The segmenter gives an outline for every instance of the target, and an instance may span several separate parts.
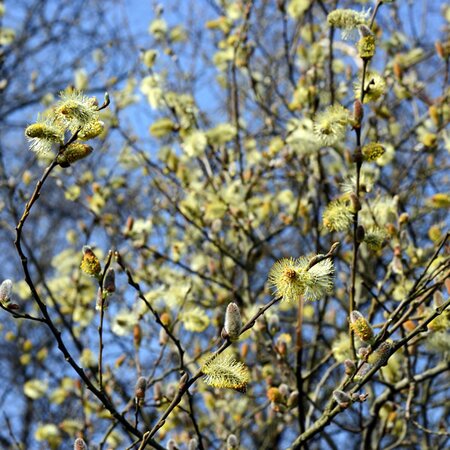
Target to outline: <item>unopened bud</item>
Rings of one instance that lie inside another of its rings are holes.
[[[197,450],[198,448],[198,442],[196,438],[191,438],[188,444],[188,450]]]
[[[289,396],[287,403],[288,407],[291,408],[296,407],[298,404],[299,396],[299,392],[297,391],[293,391]]]
[[[371,350],[370,347],[367,347],[363,346],[358,349],[358,357],[361,359],[365,359],[369,354]]]
[[[370,28],[368,26],[361,24],[358,28],[359,33],[362,38],[374,35]]]
[[[289,388],[286,383],[282,383],[281,385],[280,383],[278,390],[279,388],[280,393],[285,397],[287,397],[289,394]]]
[[[433,295],[433,304],[435,308],[438,308],[442,306],[444,302],[444,298],[442,293],[439,291],[435,291]]]
[[[230,434],[227,439],[227,450],[237,450],[239,447],[238,439],[237,438],[234,434]]]
[[[363,394],[359,394],[355,393],[352,395],[352,399],[355,401],[362,402],[366,401],[369,395],[368,393]]]
[[[97,291],[96,298],[96,308],[94,308],[98,311],[105,310],[107,307],[107,299],[104,297],[102,289],[99,287]]]
[[[160,382],[156,382],[154,385],[153,390],[153,398],[155,402],[160,402],[162,399],[162,386]]]
[[[6,305],[7,309],[12,311],[16,311],[20,309],[20,306],[18,304],[14,303],[10,303],[7,306]]]
[[[379,347],[370,355],[369,354],[368,362],[373,365],[382,366],[386,364],[390,356],[392,351],[393,343],[391,340],[386,340],[385,342],[381,343]]]
[[[350,317],[350,326],[354,333],[364,342],[370,342],[373,338],[373,330],[368,322],[360,312],[355,310],[351,312]]]
[[[242,322],[240,313],[239,308],[236,303],[230,303],[227,308],[225,316],[225,320],[224,329],[227,334],[230,341],[236,341],[239,339],[240,331],[242,327]]]
[[[12,287],[13,285],[11,280],[9,279],[5,279],[0,286],[0,302],[8,303],[10,299],[11,295]]]
[[[356,368],[356,367],[355,363],[351,360],[349,359],[347,359],[344,361],[345,373],[350,376],[351,375],[355,372]]]
[[[435,44],[436,53],[439,54],[437,55],[443,59],[445,59],[446,55],[445,54],[444,47],[440,41],[436,41]]]
[[[76,438],[74,442],[74,450],[87,450],[87,446],[85,442],[82,438]]]
[[[350,200],[351,200],[353,212],[360,211],[361,209],[361,204],[359,199],[357,195],[353,192],[350,195]]]
[[[131,232],[133,228],[134,220],[132,216],[128,216],[125,227],[125,234],[127,234]]]
[[[137,381],[135,387],[135,398],[136,402],[138,405],[142,405],[144,403],[147,384],[147,381],[145,377],[140,377]]]
[[[333,397],[334,399],[338,404],[341,408],[346,408],[350,405],[351,401],[352,401],[350,396],[348,394],[341,390],[334,390],[333,393]]]
[[[174,439],[170,439],[167,443],[167,447],[166,445],[167,450],[178,450],[178,448]]]
[[[185,372],[180,379],[179,384],[179,389],[184,389],[189,378],[189,375]]]
[[[363,363],[361,367],[357,373],[354,377],[354,381],[357,382],[361,381],[367,373],[368,373],[372,366],[371,365],[367,363]]]
[[[142,336],[141,328],[139,324],[135,324],[133,328],[133,337],[134,345],[136,348],[140,347]]]
[[[103,287],[106,292],[111,293],[115,292],[116,288],[115,283],[115,273],[114,269],[110,268],[107,272],[104,281],[104,285]]]
[[[249,350],[249,346],[248,343],[243,343],[240,349],[240,353],[243,360],[245,360]]]
[[[396,78],[400,80],[402,79],[403,74],[403,70],[402,66],[398,62],[394,62],[393,67],[393,72]]]

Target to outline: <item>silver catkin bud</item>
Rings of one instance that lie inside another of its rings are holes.
[[[114,269],[110,268],[107,272],[105,276],[104,283],[104,290],[109,293],[111,293],[115,292],[116,288],[115,283],[115,273]]]
[[[139,405],[142,405],[145,399],[146,388],[147,386],[147,381],[145,377],[139,377],[136,383],[134,392],[136,401]]]
[[[162,385],[160,382],[156,382],[154,385],[153,389],[154,391],[153,397],[154,401],[158,403],[161,402],[163,396],[162,391]]]
[[[227,308],[225,316],[225,321],[224,328],[228,336],[231,341],[238,341],[239,337],[242,326],[242,322],[240,313],[239,308],[236,303],[230,303]]]
[[[101,311],[103,306],[103,310],[105,307],[105,301],[103,298],[103,293],[101,288],[99,287],[97,291],[96,298],[96,309],[97,311]]]
[[[188,450],[197,450],[198,448],[198,442],[196,438],[191,438],[188,444]]]
[[[9,279],[5,279],[0,286],[0,302],[4,302],[7,303],[10,299],[12,288],[12,281]]]
[[[386,364],[392,352],[393,345],[393,341],[389,340],[384,341],[386,342],[381,343],[377,349],[373,353],[369,355],[368,362],[373,365],[382,366]]]
[[[166,445],[167,450],[177,450],[178,448],[174,439],[170,439],[167,443],[167,447]]]
[[[351,402],[351,398],[348,394],[341,390],[334,390],[333,393],[333,397],[338,404],[343,408],[345,408],[349,406]]]
[[[298,404],[299,396],[299,392],[296,390],[290,394],[287,402],[287,406],[291,408],[294,407],[296,407]]]
[[[87,450],[87,446],[85,442],[82,438],[77,438],[74,442],[74,450]]]
[[[361,381],[364,377],[370,370],[372,368],[371,364],[367,363],[363,363],[361,367],[354,377],[354,381],[357,382]]]
[[[237,438],[234,434],[230,434],[227,439],[227,450],[237,450],[239,447],[238,439]]]
[[[363,24],[359,25],[358,29],[360,36],[360,37],[364,37],[373,36],[373,33],[369,27]]]
[[[351,375],[355,372],[356,368],[356,367],[355,363],[351,360],[350,359],[346,359],[344,362],[345,372],[347,375]]]

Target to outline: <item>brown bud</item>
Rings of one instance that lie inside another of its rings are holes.
[[[354,381],[357,382],[361,381],[366,374],[368,373],[371,368],[371,365],[367,363],[363,363],[361,367],[357,373],[354,378]]]
[[[298,405],[299,396],[299,392],[296,390],[297,391],[293,391],[289,396],[287,403],[288,407],[292,408]]]
[[[249,346],[248,343],[243,343],[240,350],[241,357],[245,360],[249,350]]]
[[[352,360],[348,359],[347,359],[344,361],[345,373],[350,376],[354,373],[356,369],[356,365],[355,364]]]
[[[361,209],[361,205],[360,201],[358,197],[355,193],[352,192],[350,195],[351,202],[352,204],[353,212],[360,211]]]
[[[140,347],[142,336],[141,328],[139,324],[135,324],[133,328],[133,339],[135,347]]]
[[[14,303],[11,303],[7,305],[7,309],[12,311],[16,311],[20,309],[20,306],[18,304]]]
[[[136,402],[138,405],[142,405],[145,399],[146,388],[147,386],[147,381],[145,377],[139,377],[139,378],[136,383],[135,388],[135,398]]]
[[[350,396],[348,394],[341,390],[334,390],[333,393],[333,397],[334,399],[338,404],[341,408],[347,408],[350,404],[352,400]]]
[[[115,292],[116,288],[115,283],[115,272],[113,268],[109,268],[107,272],[104,281],[104,285],[103,287],[106,292],[111,293]]]
[[[450,277],[447,277],[444,282],[447,292],[448,295],[450,295]]]
[[[184,389],[189,378],[189,377],[188,373],[185,372],[180,379],[179,384],[179,389]]]
[[[445,52],[444,47],[440,41],[436,41],[435,44],[436,53],[437,53],[440,58],[445,59]]]
[[[398,62],[394,62],[393,67],[393,72],[396,78],[400,80],[402,79],[403,71],[402,67]]]
[[[162,386],[160,382],[156,382],[154,385],[153,390],[153,398],[155,402],[160,402],[162,399]]]
[[[226,309],[224,329],[226,332],[230,341],[236,341],[239,339],[240,331],[242,327],[242,322],[240,313],[239,308],[236,303],[230,303]]]
[[[123,364],[126,359],[126,354],[122,354],[116,359],[114,364],[115,368],[118,368]]]
[[[382,366],[386,364],[390,356],[392,351],[393,343],[391,340],[386,340],[385,342],[381,343],[379,347],[370,355],[368,360],[370,364],[380,366]]]
[[[355,123],[355,127],[360,127],[362,120],[364,116],[364,109],[362,104],[360,100],[356,100],[354,101],[353,110],[353,114]]]
[[[134,220],[132,216],[129,216],[127,219],[125,227],[125,233],[127,234],[131,232],[133,228],[134,222]]]

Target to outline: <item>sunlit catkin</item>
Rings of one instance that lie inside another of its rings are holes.
[[[350,317],[350,326],[354,333],[358,336],[360,340],[366,343],[370,343],[374,336],[372,328],[369,323],[365,318],[360,312],[355,310],[351,312]]]

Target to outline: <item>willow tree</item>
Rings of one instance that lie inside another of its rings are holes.
[[[2,243],[9,260],[0,293],[5,322],[3,335],[12,356],[7,373],[25,373],[13,387],[15,401],[28,403],[30,415],[14,416],[11,407],[6,406],[4,444],[22,446],[17,430],[27,428],[42,445],[55,448],[73,442],[75,448],[259,448],[338,448],[348,441],[356,448],[446,448],[447,444],[450,263],[448,241],[449,97],[450,9],[442,4],[424,12],[426,2],[409,5],[392,1],[288,1],[227,1],[155,5],[145,38],[135,26],[127,78],[86,91],[99,74],[76,71],[78,84],[61,86],[59,97],[48,98],[24,127],[25,137],[15,137],[21,150],[14,162],[4,161],[9,201],[4,204],[4,224],[11,230]],[[142,10],[135,9],[129,17],[138,24]]]

